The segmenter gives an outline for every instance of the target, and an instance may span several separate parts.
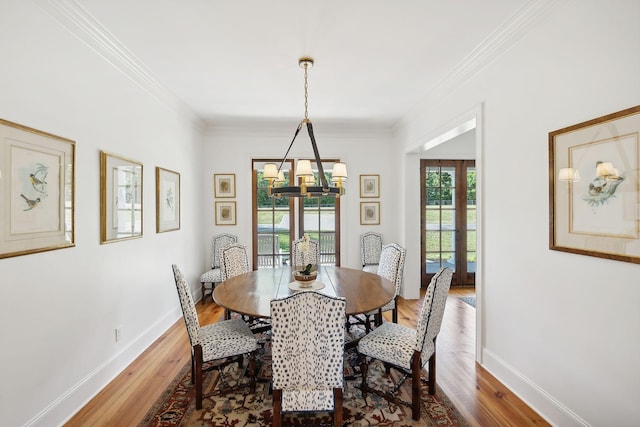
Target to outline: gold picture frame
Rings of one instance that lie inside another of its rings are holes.
[[[549,133],[549,209],[550,221],[549,249],[640,264],[640,204],[639,189],[640,151],[640,105],[554,131]]]
[[[380,225],[380,202],[360,202],[360,225]]]
[[[232,198],[236,197],[236,191],[235,174],[214,174],[214,190],[216,198]]]
[[[156,232],[159,233],[178,230],[180,229],[180,205],[181,201],[180,184],[180,173],[160,167],[156,167]]]
[[[360,198],[380,198],[380,175],[376,174],[372,174],[370,175],[360,175]]]
[[[216,201],[215,204],[215,219],[216,225],[236,225],[236,201],[224,201],[220,202]]]
[[[0,199],[2,203],[0,210],[0,258],[5,258],[71,247],[75,247],[75,141],[12,122],[0,119]]]
[[[100,156],[100,243],[102,244],[142,237],[143,231],[143,166],[141,162],[117,155],[101,151]]]

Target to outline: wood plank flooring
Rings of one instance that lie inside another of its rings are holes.
[[[456,297],[474,294],[473,288],[451,288],[441,330],[437,342],[437,381],[442,389],[472,426],[548,426],[549,424],[485,370],[475,363],[475,309]],[[84,426],[135,426],[143,418],[147,411],[180,370],[190,359],[189,343],[183,320],[179,319],[176,323],[94,398],[66,423],[67,427]],[[400,297],[398,323],[415,327],[415,321],[423,300],[404,300]],[[197,307],[201,324],[217,321],[224,311],[210,300],[204,305],[198,302]]]

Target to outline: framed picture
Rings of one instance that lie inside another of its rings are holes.
[[[158,233],[180,229],[180,174],[164,168],[156,167],[156,232]]]
[[[236,225],[236,201],[220,202],[215,201],[215,215],[216,225]]]
[[[142,237],[143,210],[143,166],[140,162],[105,152],[100,152],[100,196],[101,244]]]
[[[640,203],[639,194],[640,142],[640,105],[631,108],[555,131],[549,133],[549,173],[550,249],[640,264]]]
[[[376,198],[380,197],[379,185],[380,177],[379,175],[360,175],[360,198]]]
[[[75,191],[75,142],[71,140],[21,125],[0,119],[0,212],[0,259],[75,246],[74,225]]]
[[[380,202],[360,202],[360,225],[380,225]]]
[[[215,198],[232,198],[236,197],[235,174],[214,174],[214,178]]]

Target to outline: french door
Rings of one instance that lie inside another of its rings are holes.
[[[305,233],[309,234],[310,238],[319,242],[320,256],[320,264],[340,266],[340,199],[332,197],[311,198],[281,197],[282,198],[268,196],[269,181],[262,178],[262,171],[265,163],[275,163],[279,164],[280,160],[268,159],[260,159],[252,161],[253,177],[253,261],[254,269],[276,267],[290,264],[291,256],[291,243]],[[291,171],[293,170],[293,160],[287,160],[283,166],[286,182],[290,182]],[[332,165],[339,160],[323,160],[324,170],[332,170]],[[318,172],[314,170],[316,177]]]
[[[471,160],[440,160],[422,159],[421,164],[421,250],[422,286],[426,287],[434,274],[442,267],[448,267],[454,271],[452,285],[463,286],[474,286],[476,266],[476,177],[475,162]]]

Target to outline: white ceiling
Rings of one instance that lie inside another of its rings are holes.
[[[300,120],[303,116],[303,70],[297,66],[299,56],[312,56],[316,64],[309,72],[309,118],[336,122],[372,122],[391,125],[408,113],[422,100],[472,61],[491,41],[504,37],[505,29],[522,20],[535,0],[259,0],[56,0],[61,8],[70,8],[84,16],[101,35],[119,48],[120,61],[136,64],[133,68],[174,96],[202,119],[213,124],[245,120]],[[83,29],[85,42],[97,32]]]

